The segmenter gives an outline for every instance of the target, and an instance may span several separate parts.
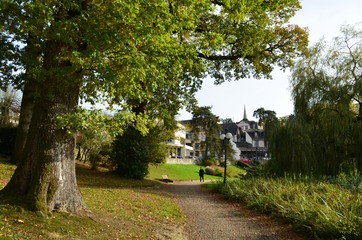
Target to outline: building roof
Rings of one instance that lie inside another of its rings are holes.
[[[262,129],[250,129],[246,130],[246,131],[252,139],[258,138],[259,139],[264,139],[264,130]]]
[[[222,130],[226,130],[230,132],[231,134],[236,135],[238,132],[238,125],[237,127],[236,123],[222,123],[224,124],[220,124],[220,128],[221,126]]]
[[[242,140],[244,141],[236,142],[236,146],[239,148],[251,148],[252,146],[253,145],[249,143],[244,140]]]

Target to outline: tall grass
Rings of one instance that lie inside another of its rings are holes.
[[[230,182],[226,185],[216,183],[212,186],[215,190],[220,192],[230,199],[236,201],[244,202],[248,207],[262,211],[293,224],[298,229],[308,233],[316,239],[346,239],[351,240],[358,239],[362,239],[362,197],[361,192],[351,191],[346,189],[340,185],[333,184],[325,182],[301,181],[293,180],[289,178],[279,178],[275,179],[269,178],[250,179]]]

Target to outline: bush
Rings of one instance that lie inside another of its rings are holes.
[[[220,160],[214,159],[207,159],[205,160],[204,161],[204,165],[207,166],[218,166],[220,164],[219,161]]]
[[[332,177],[328,178],[328,181],[331,183],[339,185],[349,190],[356,192],[362,192],[362,175],[354,175],[356,176],[351,175],[341,174],[340,176],[336,177]]]
[[[112,151],[110,159],[115,166],[117,173],[121,176],[126,178],[137,179],[143,179],[148,173],[148,165],[151,160],[146,137],[141,134],[137,129],[131,127],[126,130],[122,136],[118,136],[114,142]]]
[[[222,177],[224,174],[224,169],[223,167],[212,165],[214,166],[207,166],[205,172],[206,174],[216,176]],[[227,169],[226,175],[229,177],[231,177],[232,173],[233,172],[229,169]]]
[[[89,155],[89,159],[91,166],[92,169],[96,169],[98,165],[99,166],[105,167],[109,169],[111,169],[112,168],[110,162],[109,157],[110,159],[110,153],[111,149],[109,148],[112,146],[108,145],[104,145],[101,149],[97,149],[96,151],[91,151]]]
[[[221,167],[217,166],[207,166],[206,169],[206,174],[216,176],[222,176],[223,174],[223,169]]]

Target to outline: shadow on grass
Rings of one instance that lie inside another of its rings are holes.
[[[146,179],[142,180],[128,179],[118,176],[115,172],[104,169],[97,169],[93,170],[88,166],[83,164],[77,163],[76,166],[77,181],[79,187],[86,187],[109,188],[148,188],[157,186],[162,183],[157,181]]]

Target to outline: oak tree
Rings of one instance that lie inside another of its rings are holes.
[[[77,211],[85,207],[76,183],[74,160],[74,137],[72,133],[72,123],[59,124],[60,118],[74,114],[80,101],[91,102],[101,101],[118,106],[117,124],[113,126],[121,133],[124,126],[130,124],[145,134],[158,115],[166,118],[176,112],[180,106],[194,102],[193,94],[201,85],[201,78],[206,74],[212,75],[218,83],[226,80],[265,76],[269,77],[274,66],[287,67],[292,64],[292,59],[303,52],[307,44],[307,33],[296,25],[287,25],[288,21],[300,7],[299,0],[244,1],[230,0],[173,1],[157,0],[148,1],[138,0],[109,1],[27,0],[28,1],[1,1],[1,42],[6,44],[0,47],[6,54],[1,55],[1,81],[15,85],[23,89],[22,116],[31,116],[24,120],[25,129],[16,171],[9,183],[1,192],[2,196],[15,195],[25,200],[32,209],[43,212],[56,210]]]

